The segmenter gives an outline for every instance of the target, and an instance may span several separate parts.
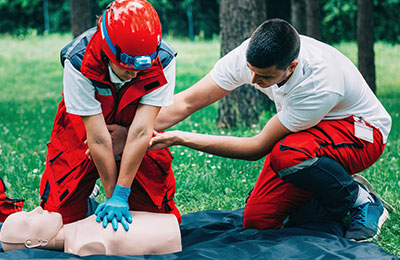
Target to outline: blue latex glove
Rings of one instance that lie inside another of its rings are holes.
[[[97,215],[96,221],[98,222],[102,221],[103,226],[105,229],[110,221],[115,232],[118,228],[118,223],[119,221],[127,232],[129,228],[128,222],[132,224],[132,217],[129,211],[128,198],[130,194],[131,189],[126,187],[121,186],[117,184],[114,190],[112,197],[103,203],[98,206],[95,212],[96,217]]]

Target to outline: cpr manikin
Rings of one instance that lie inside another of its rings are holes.
[[[165,254],[182,251],[179,226],[176,217],[171,214],[152,213],[136,211],[131,211],[133,221],[130,225],[129,231],[125,231],[122,227],[115,232],[110,224],[105,228],[95,220],[96,216],[93,215],[82,220],[64,225],[63,224],[61,214],[44,210],[40,206],[29,212],[18,212],[10,215],[3,224],[1,231],[0,238],[4,252],[5,251],[27,248],[35,248],[57,250],[82,256],[97,254],[117,255]]]

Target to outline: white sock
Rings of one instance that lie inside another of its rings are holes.
[[[352,207],[353,208],[357,207],[367,202],[374,202],[374,200],[373,198],[368,191],[366,191],[360,184],[359,187],[357,198],[355,202]]]

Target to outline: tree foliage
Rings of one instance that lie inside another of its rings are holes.
[[[148,0],[158,12],[163,28],[163,32],[175,36],[188,36],[188,28],[187,9],[189,2],[192,2],[194,26],[194,34],[205,38],[209,38],[219,34],[219,21],[218,17],[219,11],[217,0],[203,0],[199,1],[193,0]]]
[[[163,27],[164,34],[170,34],[176,36],[186,36],[188,31],[187,8],[189,1],[192,1],[193,14],[194,18],[194,29],[195,35],[200,35],[206,38],[210,38],[219,33],[218,6],[218,0],[204,0],[200,1],[190,0],[149,0],[153,5],[159,14]],[[16,35],[25,34],[32,30],[42,33],[44,31],[43,18],[43,0],[0,0],[0,15],[2,18],[0,21],[0,33],[8,33]],[[70,10],[70,0],[60,0],[58,1],[48,1],[50,20],[50,32],[60,32],[62,33],[71,31]],[[92,15],[91,19],[94,27],[96,20],[96,15],[100,15],[102,11],[112,0],[90,0],[90,6],[92,11]]]
[[[321,16],[322,22],[322,39],[327,42],[353,41],[357,39],[357,0],[322,0],[321,3],[322,12]],[[374,29],[375,39],[394,43],[396,42],[400,42],[400,26],[398,26],[398,21],[400,21],[400,0],[374,0]]]
[[[159,14],[163,27],[164,34],[182,37],[187,37],[188,33],[187,7],[189,2],[192,2],[194,25],[194,34],[203,38],[209,38],[219,34],[219,0],[150,0]],[[356,41],[357,0],[320,0],[322,40],[330,43],[344,41]],[[0,33],[8,33],[17,35],[28,33],[33,30],[41,34],[44,30],[43,5],[43,0],[0,0]],[[374,0],[375,39],[390,42],[400,42],[400,27],[398,23],[400,19],[400,0]],[[50,32],[70,32],[71,28],[69,0],[58,0],[56,1],[48,1],[50,18]],[[290,21],[290,0],[267,0],[267,18],[280,17]],[[93,25],[95,25],[96,17],[112,0],[90,0]]]

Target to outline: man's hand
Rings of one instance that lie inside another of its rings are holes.
[[[110,221],[115,232],[118,228],[118,223],[119,221],[127,232],[129,229],[128,223],[132,223],[132,217],[129,211],[128,199],[130,194],[131,189],[126,187],[121,186],[117,184],[114,190],[112,197],[103,203],[99,205],[95,212],[96,217],[97,215],[96,221],[98,222],[102,221],[103,226],[105,229]]]
[[[112,125],[107,125],[107,128],[110,134],[112,141],[113,150],[114,156],[119,155],[122,153],[125,145],[127,136],[128,130],[126,127],[116,124],[110,124]],[[90,158],[90,151],[88,148],[86,151],[86,155]],[[85,144],[87,143],[85,140]]]
[[[180,131],[170,131],[162,133],[159,133],[155,131],[154,130],[153,135],[154,135],[150,141],[148,150],[159,150],[167,148],[176,144],[176,140],[178,137],[182,132]]]

